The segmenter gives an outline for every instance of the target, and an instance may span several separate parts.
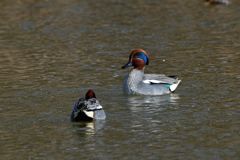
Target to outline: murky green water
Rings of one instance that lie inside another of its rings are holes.
[[[239,101],[240,61],[240,4],[239,0],[233,0],[231,5],[219,5],[206,7],[201,0],[186,1],[171,0],[121,1],[114,0],[86,1],[72,0],[68,1],[58,0],[32,1],[28,0],[10,1],[5,0],[0,2],[0,122],[0,158],[5,159],[173,159],[238,159],[240,155],[240,105]],[[122,94],[122,82],[130,69],[121,70],[121,66],[125,64],[131,51],[138,48],[144,49],[149,55],[150,63],[144,71],[148,73],[179,74],[183,80],[175,94],[160,96],[126,96]],[[71,123],[69,119],[73,107],[78,98],[82,97],[90,87],[94,90],[107,115],[107,120],[84,123]]]

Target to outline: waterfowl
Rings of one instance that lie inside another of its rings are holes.
[[[96,98],[96,96],[92,89],[91,89],[86,93],[85,98],[80,98],[73,109],[70,120],[73,121],[87,121],[95,119],[105,119],[106,117],[105,113],[102,106],[101,106],[99,102]]]
[[[145,65],[149,65],[149,59],[147,54],[144,50],[140,49],[136,49],[131,52],[128,63],[126,65],[122,66],[122,69],[132,66],[134,66],[134,67],[131,71],[126,77],[123,82],[123,86],[122,86],[124,94],[131,94],[150,95],[160,95],[172,93],[175,91],[181,81],[182,80],[178,80],[175,76],[170,77],[163,74],[144,74]]]
[[[231,3],[227,0],[205,0],[206,4],[206,5],[213,4],[227,4]]]

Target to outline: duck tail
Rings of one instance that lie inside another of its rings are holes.
[[[176,91],[174,90],[176,90],[178,86],[181,81],[182,80],[177,80],[179,81],[175,84],[173,84],[169,87],[169,91],[172,93]]]

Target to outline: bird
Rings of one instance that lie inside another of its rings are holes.
[[[101,119],[105,119],[106,117],[105,113],[102,106],[101,106],[99,102],[96,98],[96,96],[93,90],[91,89],[86,93],[85,98],[80,98],[73,109],[70,119],[72,121],[90,121],[95,119],[97,120]]]
[[[134,67],[130,72],[124,79],[122,89],[123,89],[123,93],[128,95],[132,94],[147,95],[160,95],[172,93],[175,91],[181,81],[177,77],[179,76],[167,76],[163,74],[144,74],[145,65],[149,65],[149,59],[147,54],[144,50],[140,49],[136,49],[131,52],[131,53],[129,57],[129,60],[126,65],[122,66],[122,69],[132,66]]]
[[[229,4],[231,3],[227,0],[205,0],[206,4],[206,5],[213,4]]]

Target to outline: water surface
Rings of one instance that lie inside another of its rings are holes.
[[[81,1],[73,0],[67,1],[55,0],[35,1],[23,0],[14,2],[5,0],[0,2],[0,64],[0,131],[1,135],[0,156],[4,159],[171,159],[238,159],[240,151],[240,123],[239,119],[240,113],[239,95],[240,43],[239,39],[240,31],[240,3],[236,0],[232,0],[230,5],[205,6],[201,0],[186,1],[169,0],[123,1],[106,0],[94,1]],[[180,75],[183,80],[174,94],[159,96],[125,96],[122,92],[122,83],[125,76],[130,72],[130,68],[122,70],[121,66],[125,64],[131,51],[138,48],[144,49],[149,54],[150,64],[145,68],[146,73],[162,73],[168,75]],[[94,90],[106,113],[107,119],[102,121],[70,123],[70,115],[76,101],[86,93],[89,88]]]

